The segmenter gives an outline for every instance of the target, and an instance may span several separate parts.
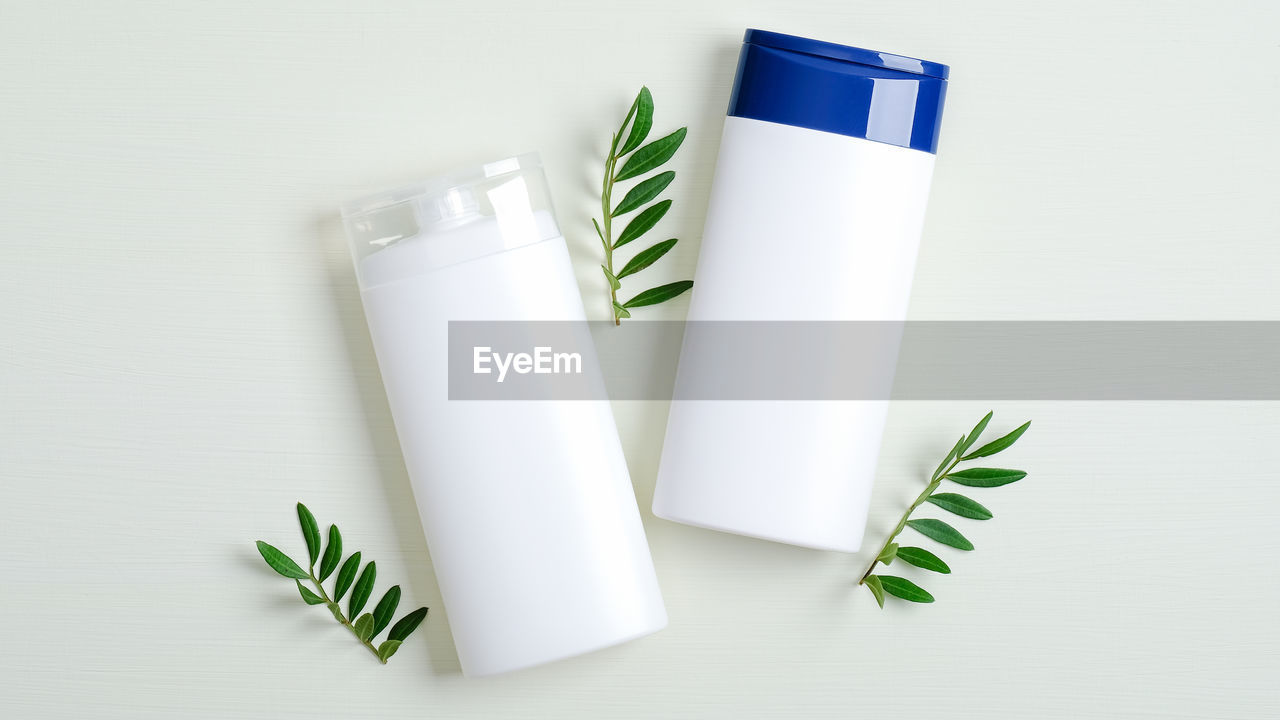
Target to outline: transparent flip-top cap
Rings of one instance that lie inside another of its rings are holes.
[[[450,188],[437,195],[424,196],[419,203],[419,219],[428,226],[441,225],[462,222],[479,215],[479,205],[472,188],[460,187]]]
[[[439,176],[423,182],[355,200],[343,206],[342,213],[360,285],[367,288],[501,251],[509,250],[560,236],[547,184],[537,153],[529,153]]]

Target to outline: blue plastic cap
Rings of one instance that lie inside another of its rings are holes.
[[[856,137],[932,153],[936,152],[949,70],[944,64],[750,28],[746,33],[728,112],[730,116],[743,117]]]

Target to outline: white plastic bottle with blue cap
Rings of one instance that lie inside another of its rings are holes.
[[[948,73],[946,65],[771,32],[747,30],[721,142],[688,317],[691,323],[714,321],[903,321],[906,313],[933,168]],[[883,399],[786,401],[689,399],[678,371],[653,503],[654,514],[669,520],[808,547],[854,552],[860,548],[888,405]],[[680,366],[697,365],[698,346],[686,336]]]
[[[450,321],[507,321],[518,335],[520,322],[571,321],[586,334],[585,313],[565,242],[559,231],[538,157],[530,153],[350,203],[342,208],[370,333],[463,673],[474,677],[515,670],[609,646],[662,629],[667,620],[620,442],[607,400],[457,400],[450,397],[448,343]],[[573,343],[584,352],[581,362],[587,374],[598,374],[589,334]]]

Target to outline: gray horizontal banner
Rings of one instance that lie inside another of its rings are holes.
[[[653,322],[628,320],[619,328],[611,322],[451,322],[449,329],[449,397],[460,400],[983,400],[1280,400],[1280,322],[1083,321],[759,322]],[[677,383],[677,359],[683,360]]]

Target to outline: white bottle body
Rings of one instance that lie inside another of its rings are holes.
[[[668,622],[609,401],[450,399],[450,322],[501,321],[518,343],[527,321],[570,321],[583,332],[574,342],[581,355],[582,374],[602,383],[565,240],[559,233],[538,159],[532,154],[500,161],[351,203],[343,209],[369,329],[462,671],[469,676],[489,675],[528,667],[606,647],[659,630]]]
[[[611,409],[602,401],[449,401],[446,345],[449,320],[586,320],[563,238],[558,237],[367,289],[362,293],[369,325],[437,578],[464,674],[485,675],[526,667],[608,646],[661,629],[667,621]]]
[[[904,321],[935,158],[931,153],[850,136],[730,115],[725,123],[688,317],[689,321]],[[860,547],[887,409],[886,401],[808,400],[682,400],[681,376],[678,372],[653,504],[654,514],[675,521],[804,546],[852,552]],[[692,347],[686,341],[681,364]]]

